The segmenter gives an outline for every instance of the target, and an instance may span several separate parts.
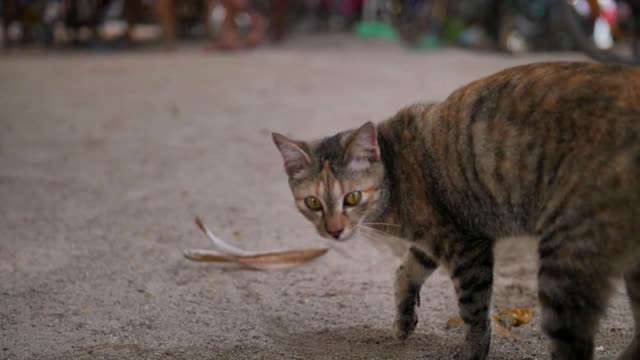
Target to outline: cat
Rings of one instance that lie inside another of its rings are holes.
[[[507,69],[459,88],[442,102],[412,104],[376,126],[371,121],[358,128],[312,142],[295,141],[275,132],[272,137],[281,154],[297,208],[324,237],[344,241],[360,231],[372,231],[406,239],[412,244],[395,275],[395,337],[406,340],[417,325],[416,309],[422,284],[440,264],[449,271],[458,297],[459,313],[467,326],[463,344],[454,354],[455,359],[486,359],[490,348],[491,330],[489,314],[493,277],[493,247],[498,238],[530,234],[538,237],[538,296],[542,311],[542,327],[551,342],[552,359],[593,359],[594,333],[611,292],[611,278],[623,277],[631,301],[636,331],[631,343],[617,358],[623,360],[640,360],[640,71],[622,66],[575,62],[552,62],[525,65]]]

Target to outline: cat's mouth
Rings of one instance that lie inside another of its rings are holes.
[[[355,231],[352,230],[350,230],[352,229],[346,230],[337,238],[331,238],[334,240],[340,242],[344,242],[351,238],[355,232]]]
[[[325,230],[321,232],[321,235],[325,238],[338,242],[344,242],[351,238],[356,232],[351,228],[349,229],[345,229],[338,234],[334,233],[332,234],[328,232]]]

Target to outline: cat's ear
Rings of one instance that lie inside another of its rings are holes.
[[[309,169],[312,163],[310,158],[306,151],[303,148],[303,144],[299,142],[290,139],[280,134],[274,132],[272,135],[273,140],[280,152],[282,156],[286,173],[291,177],[295,177],[299,176]]]
[[[366,169],[370,164],[380,160],[380,151],[377,138],[377,131],[375,126],[372,122],[368,122],[355,131],[350,140],[346,153],[346,162],[349,168],[356,171]]]

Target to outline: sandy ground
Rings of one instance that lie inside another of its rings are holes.
[[[269,137],[271,129],[304,139],[325,135],[372,120],[382,120],[404,105],[422,99],[442,99],[455,88],[475,78],[519,63],[572,57],[564,55],[513,58],[453,50],[419,54],[389,45],[359,42],[341,37],[322,37],[290,42],[283,48],[216,56],[188,48],[173,54],[151,51],[117,54],[15,54],[0,57],[0,359],[447,359],[461,339],[461,329],[446,329],[447,319],[458,312],[451,285],[441,270],[425,284],[418,331],[403,344],[392,338],[393,305],[392,278],[402,246],[359,238],[338,246],[318,237],[294,208],[279,156]],[[258,250],[328,246],[333,248],[324,258],[294,270],[271,273],[220,268],[184,259],[181,252],[184,247],[205,247],[209,244],[193,224],[194,215],[201,215],[211,228],[236,245]],[[515,306],[535,308],[535,244],[530,240],[510,240],[499,247],[493,311]],[[547,347],[539,328],[538,307],[533,322],[514,330],[512,335],[495,334],[491,355],[492,359],[545,359]],[[598,340],[600,360],[611,358],[631,336],[632,325],[623,289],[619,285]]]

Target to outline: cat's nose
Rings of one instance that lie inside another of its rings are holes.
[[[328,231],[330,235],[336,239],[338,239],[342,233],[343,231],[343,229],[337,229],[339,230],[329,231]]]

